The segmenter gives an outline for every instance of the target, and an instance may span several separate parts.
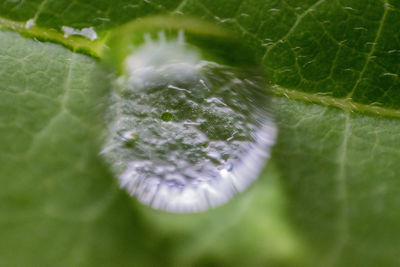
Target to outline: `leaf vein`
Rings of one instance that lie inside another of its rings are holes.
[[[340,208],[337,224],[337,237],[332,250],[330,254],[328,255],[327,262],[324,266],[330,266],[334,265],[337,260],[342,252],[345,245],[348,240],[349,236],[348,211],[347,180],[346,169],[347,159],[348,139],[351,134],[350,125],[350,113],[346,112],[345,115],[345,122],[343,136],[343,140],[341,145],[338,150],[337,156],[338,170],[335,178],[337,185],[337,191]]]
[[[319,104],[319,105],[333,107],[338,108],[347,112],[356,112],[369,114],[388,117],[400,118],[400,110],[377,106],[378,105],[372,105],[364,104],[353,102],[351,98],[336,98],[328,94],[316,93],[309,93],[281,87],[278,85],[272,85],[272,91],[275,95],[280,96],[284,96],[290,99],[295,100],[312,103]]]
[[[313,11],[316,7],[323,3],[326,0],[319,0],[311,6],[305,11],[301,14],[297,16],[297,18],[295,22],[285,35],[279,40],[268,47],[265,53],[264,58],[266,58],[266,57],[271,50],[273,48],[279,43],[283,40],[286,40],[294,31],[306,15]]]
[[[351,98],[359,85],[360,81],[361,82],[367,68],[375,51],[377,42],[379,38],[380,38],[384,23],[386,19],[388,11],[390,6],[388,3],[384,3],[384,11],[380,21],[379,24],[375,38],[371,46],[370,52],[367,55],[366,60],[359,74],[359,76],[350,92],[347,96],[347,97]]]

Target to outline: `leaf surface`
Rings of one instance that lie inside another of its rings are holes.
[[[166,264],[177,265],[300,266],[399,266],[398,254],[400,247],[399,181],[400,171],[398,164],[400,157],[398,140],[400,108],[400,7],[397,1],[331,1],[327,0],[311,1],[222,1],[117,1],[73,2],[48,0],[43,2],[35,1],[0,1],[0,13],[4,25],[10,28],[10,22],[25,22],[33,18],[39,27],[60,30],[63,25],[78,28],[93,27],[101,36],[114,27],[135,18],[150,14],[194,15],[230,28],[254,48],[276,95],[276,118],[279,129],[279,138],[271,162],[259,181],[245,193],[223,207],[198,215],[171,215],[153,211],[139,205],[117,189],[106,168],[98,157],[98,126],[87,111],[93,108],[94,92],[107,82],[99,82],[98,76],[101,72],[96,61],[54,44],[37,42],[7,31],[0,32],[0,142],[1,146],[0,161],[0,220],[1,226],[0,262],[6,265],[50,265],[55,262],[65,265],[88,266],[102,264],[120,266]]]

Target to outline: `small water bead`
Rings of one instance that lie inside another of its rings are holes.
[[[275,127],[271,118],[270,101],[262,74],[253,66],[229,65],[212,49],[205,52],[198,47],[197,32],[185,41],[185,31],[172,26],[164,31],[165,23],[142,33],[142,41],[130,46],[136,48],[126,56],[120,69],[120,79],[112,93],[112,104],[109,109],[109,122],[108,137],[103,150],[104,157],[110,164],[122,187],[142,202],[155,208],[175,212],[192,212],[204,210],[226,202],[237,192],[243,191],[258,175],[269,155],[269,151],[275,140]],[[211,41],[222,37],[212,36]],[[191,29],[185,29],[190,35]]]
[[[64,37],[68,38],[70,36],[76,35],[84,37],[89,39],[92,41],[93,41],[99,38],[93,27],[89,27],[80,29],[76,29],[71,27],[66,26],[62,26],[62,30],[64,33]]]

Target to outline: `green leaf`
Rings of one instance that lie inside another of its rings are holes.
[[[44,28],[52,28],[62,32],[62,26],[67,26],[77,28],[93,27],[97,30],[101,31],[127,22],[133,19],[150,15],[171,11],[179,5],[179,1],[170,1],[154,0],[150,1],[134,0],[118,0],[113,2],[92,0],[86,1],[79,0],[75,1],[34,0],[24,1],[8,1],[4,0],[0,2],[0,15],[4,18],[13,21],[24,22],[33,19],[38,26]]]
[[[249,190],[225,206],[197,215],[172,215],[153,211],[139,205],[117,189],[105,166],[97,156],[99,128],[91,113],[86,113],[101,99],[95,91],[103,85],[97,76],[103,77],[96,61],[88,57],[74,53],[58,45],[33,41],[6,31],[0,33],[0,199],[0,264],[8,266],[64,265],[91,266],[99,265],[132,266],[178,265],[282,266],[399,266],[398,253],[400,247],[399,180],[400,176],[398,138],[400,109],[400,6],[397,1],[354,0],[348,1],[312,0],[260,1],[195,0],[173,1],[26,1],[0,1],[0,21],[4,26],[28,35],[61,43],[70,48],[85,47],[87,54],[96,54],[98,49],[88,41],[72,42],[73,38],[62,39],[62,25],[80,29],[93,26],[102,40],[111,28],[144,15],[165,13],[196,16],[231,29],[257,51],[259,60],[265,68],[276,97],[276,113],[279,137],[272,160],[263,175]],[[25,22],[34,17],[37,26],[30,29],[23,28]],[[56,30],[45,39],[43,31]]]
[[[203,214],[185,215],[173,215],[155,211],[140,205],[123,191],[117,188],[116,182],[98,155],[103,131],[98,117],[105,105],[103,96],[108,86],[107,76],[97,62],[89,57],[72,52],[56,44],[38,42],[8,31],[0,31],[0,66],[8,66],[1,69],[0,132],[1,147],[0,160],[0,237],[0,265],[11,266],[123,266],[177,266],[199,264],[227,264],[239,266],[249,262],[278,264],[301,260],[303,253],[300,237],[293,233],[283,208],[285,200],[277,180],[263,179],[245,195],[239,197],[227,205]],[[252,243],[260,235],[264,235],[264,242]],[[258,257],[246,260],[254,251],[258,251]],[[273,168],[270,175],[279,175]],[[243,250],[247,257],[241,257]],[[264,253],[265,246],[269,252]]]

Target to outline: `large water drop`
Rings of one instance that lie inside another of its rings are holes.
[[[269,156],[269,151],[275,140],[275,127],[271,117],[270,100],[262,73],[255,67],[233,66],[204,59],[201,50],[186,42],[183,30],[176,31],[176,35],[166,37],[165,32],[161,30],[156,35],[144,34],[142,44],[136,46],[134,52],[125,58],[123,63],[124,73],[120,75],[112,93],[112,103],[109,109],[108,118],[109,122],[108,135],[102,154],[111,165],[123,188],[142,202],[155,208],[175,212],[195,212],[219,205],[229,200],[235,193],[243,191],[258,175]]]

